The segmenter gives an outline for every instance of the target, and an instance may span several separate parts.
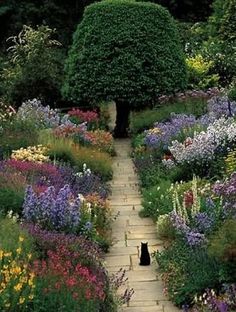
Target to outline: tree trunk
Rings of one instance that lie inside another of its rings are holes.
[[[114,137],[119,138],[124,138],[128,136],[129,117],[130,109],[128,103],[118,102],[117,100],[116,105],[116,124],[114,130]]]

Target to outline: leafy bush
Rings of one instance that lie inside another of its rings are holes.
[[[58,49],[60,45],[58,41],[51,39],[55,32],[47,26],[39,26],[36,30],[28,26],[24,26],[19,35],[11,38],[13,44],[9,49],[10,61],[4,69],[2,74],[4,95],[8,102],[17,105],[30,98],[39,97],[49,103],[54,103],[60,96],[60,87],[62,80],[62,56]]]
[[[161,215],[165,214],[173,210],[172,203],[172,194],[170,190],[169,190],[171,186],[171,182],[168,180],[161,180],[158,184],[148,189],[145,189],[143,193],[143,208],[144,210],[142,214],[145,214],[145,216],[149,216],[153,218],[155,220],[157,220],[158,216]]]
[[[201,293],[207,288],[215,288],[219,283],[219,265],[213,258],[209,257],[205,248],[190,248],[181,241],[177,241],[161,253],[156,253],[156,257],[162,276],[166,291],[167,291],[170,298],[176,305],[181,306],[185,304],[191,304],[196,294]]]
[[[165,241],[173,241],[176,237],[176,232],[175,228],[174,228],[169,214],[162,214],[164,215],[160,215],[157,220],[157,233],[159,238]]]
[[[236,258],[236,220],[230,219],[224,222],[214,234],[210,237],[209,246],[209,254],[223,261],[228,262],[235,262]],[[234,270],[236,270],[236,266],[234,266]]]
[[[168,11],[161,6],[150,3],[119,0],[121,1],[103,1],[99,3],[93,4],[86,8],[82,22],[78,26],[74,36],[73,44],[70,50],[66,66],[66,77],[63,92],[65,97],[75,102],[91,104],[105,100],[113,100],[124,105],[131,104],[137,106],[155,102],[157,96],[163,93],[169,93],[186,88],[186,70],[176,26]]]
[[[12,252],[14,253],[18,247],[19,243],[19,237],[22,237],[23,239],[21,243],[22,247],[21,258],[23,259],[27,259],[29,253],[33,253],[37,254],[34,251],[34,240],[28,232],[24,229],[13,219],[12,219],[8,217],[6,218],[0,218],[0,249],[2,249],[6,251],[7,252]]]
[[[210,37],[207,43],[204,45],[203,50],[207,56],[208,55],[210,59],[214,61],[214,71],[220,75],[222,84],[225,85],[229,84],[236,75],[236,65],[235,60],[236,56],[236,52],[234,48],[236,40],[236,23],[235,19],[236,11],[236,5],[235,0],[215,0],[213,3],[213,13],[209,19],[209,29]]]
[[[8,122],[4,123],[3,128],[2,130],[0,127],[0,147],[2,151],[3,155],[10,157],[12,150],[16,150],[21,148],[25,148],[29,146],[33,146],[37,141],[38,137],[38,134],[34,126],[34,125],[26,123],[18,122],[17,123],[14,119],[12,122]]]
[[[210,87],[214,87],[218,85],[219,77],[219,75],[215,74],[210,74],[210,71],[213,66],[213,61],[209,61],[205,60],[201,54],[198,54],[193,57],[188,57],[186,60],[188,71],[188,81],[190,88],[193,88],[206,89]]]
[[[15,214],[17,214],[21,215],[23,200],[24,202],[24,190],[27,184],[26,180],[23,176],[12,173],[1,171],[0,172],[0,214],[4,214],[5,215],[11,211]]]

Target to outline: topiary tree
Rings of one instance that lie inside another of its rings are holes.
[[[117,116],[115,131],[115,136],[125,136],[128,123],[128,117],[130,108],[153,104],[160,94],[174,92],[186,87],[186,71],[184,58],[175,22],[166,9],[157,4],[122,0],[106,0],[87,7],[82,20],[74,34],[72,47],[69,52],[66,68],[66,77],[62,92],[66,98],[80,105],[94,104],[100,101],[112,100],[116,102]]]

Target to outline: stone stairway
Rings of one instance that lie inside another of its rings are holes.
[[[115,216],[119,211],[119,215],[113,225],[112,235],[114,243],[106,257],[106,267],[110,273],[117,272],[121,267],[127,271],[126,275],[128,279],[124,288],[134,288],[134,293],[128,305],[121,307],[120,311],[129,312],[150,312],[154,311],[171,312],[176,312],[181,311],[173,305],[163,293],[163,288],[161,280],[156,271],[156,265],[153,261],[150,266],[139,266],[140,248],[141,242],[148,242],[149,252],[151,253],[162,248],[162,242],[156,238],[156,229],[151,219],[147,218],[140,218],[138,214],[141,209],[141,197],[139,189],[139,182],[130,156],[131,148],[129,139],[116,139],[115,144],[117,155],[114,159],[113,166],[113,179],[111,183],[112,190],[112,194],[110,198],[111,206]]]

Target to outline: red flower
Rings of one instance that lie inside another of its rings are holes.
[[[184,193],[184,202],[186,207],[188,208],[192,206],[193,204],[193,194],[192,190],[190,190]]]

